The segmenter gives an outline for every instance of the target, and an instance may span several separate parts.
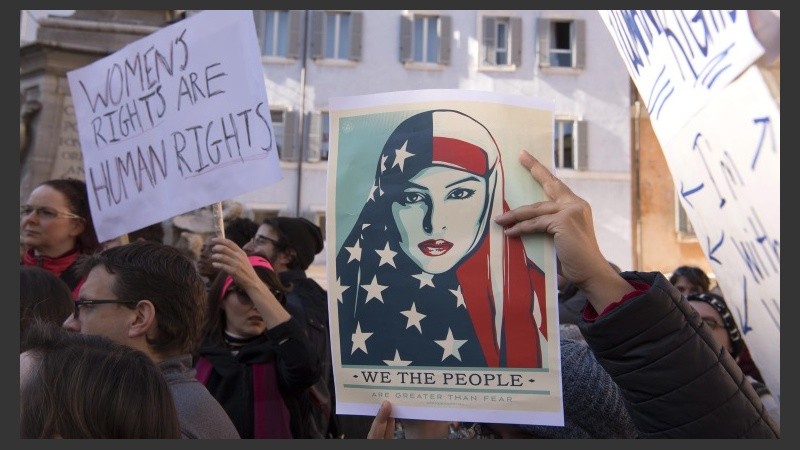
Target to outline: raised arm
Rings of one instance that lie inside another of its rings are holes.
[[[552,199],[516,208],[495,218],[497,223],[506,227],[505,233],[510,236],[517,236],[528,233],[545,232],[552,235],[562,274],[566,279],[574,283],[586,293],[589,301],[599,314],[610,304],[618,301],[626,294],[635,289],[611,267],[601,252],[595,236],[591,209],[588,202],[574,194],[569,187],[556,177],[543,165],[526,151],[521,151],[519,157],[520,161],[530,172],[534,179],[541,184],[546,195]]]
[[[262,280],[257,275],[244,250],[231,240],[217,237],[212,240],[213,246],[211,259],[213,266],[223,271],[232,277],[234,282],[246,292],[265,321],[268,330],[280,324],[288,321],[291,317],[290,315]]]

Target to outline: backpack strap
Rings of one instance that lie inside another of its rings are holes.
[[[212,367],[211,363],[205,356],[201,356],[198,360],[195,368],[196,372],[195,378],[203,384],[206,385],[211,373]]]

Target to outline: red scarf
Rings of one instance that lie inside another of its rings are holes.
[[[483,242],[473,255],[457,269],[457,277],[461,285],[467,310],[489,367],[499,367],[502,356],[506,367],[542,367],[541,351],[538,330],[547,339],[545,283],[544,274],[538,266],[527,258],[521,238],[504,237],[503,261],[505,278],[503,282],[503,317],[500,331],[494,328],[494,300],[491,277],[488,265],[489,259],[489,239],[487,235]],[[534,291],[542,317],[542,324],[536,324],[532,318],[534,295]],[[505,351],[503,355],[497,344],[496,333],[501,333]],[[504,204],[504,212],[509,209]]]
[[[28,266],[37,266],[45,269],[59,277],[78,259],[80,253],[76,248],[58,257],[50,257],[42,255],[35,255],[33,249],[29,249],[22,255],[22,264]],[[79,290],[85,279],[81,279],[72,289],[73,298],[77,299]]]

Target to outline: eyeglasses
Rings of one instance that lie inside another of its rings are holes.
[[[706,323],[706,325],[708,325],[711,330],[717,330],[715,329],[720,328],[724,327],[723,325],[718,323],[718,322],[711,318],[702,318],[702,321]]]
[[[127,307],[133,308],[130,305],[135,305],[139,303],[139,301],[124,300],[78,300],[74,302],[74,318],[77,319],[79,318],[80,308],[82,306],[88,306],[100,304],[124,304],[129,306]]]
[[[275,246],[277,247],[279,243],[277,240],[258,234],[251,239],[253,243],[259,246],[264,245],[268,242],[270,242]]]
[[[35,212],[42,220],[51,220],[60,217],[75,219],[84,219],[80,216],[72,213],[59,211],[48,207],[36,207],[29,205],[20,205],[20,217],[27,217]]]

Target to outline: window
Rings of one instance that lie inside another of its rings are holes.
[[[586,169],[586,123],[581,121],[562,119],[556,119],[554,129],[554,163],[556,168],[563,169],[574,169],[581,170]]]
[[[311,215],[310,221],[311,221],[320,227],[324,242],[326,235],[326,213],[323,211],[314,211]]]
[[[298,155],[298,147],[296,142],[297,126],[297,113],[281,109],[272,109],[270,110],[279,158],[283,161],[297,161]]]
[[[263,56],[275,58],[299,58],[301,45],[300,33],[301,11],[275,10],[255,10],[254,15],[257,34]]]
[[[420,63],[446,65],[450,63],[450,49],[452,33],[452,25],[450,16],[423,15],[415,14],[411,16],[401,16],[401,63]]]
[[[696,238],[695,231],[681,202],[676,194],[676,205],[675,209],[676,223],[676,228],[680,239],[691,239]]]
[[[585,22],[581,20],[568,20],[538,19],[539,65],[543,67],[584,68],[584,49]]]
[[[521,62],[521,18],[495,17],[483,17],[483,65],[488,66],[519,66]]]
[[[311,27],[312,33],[310,51],[312,59],[356,61],[361,60],[362,44],[362,29],[363,13],[355,12],[313,11],[311,18]]]
[[[328,159],[329,147],[329,123],[330,117],[327,111],[310,113],[308,136],[308,154],[306,160],[310,162],[315,162]]]

